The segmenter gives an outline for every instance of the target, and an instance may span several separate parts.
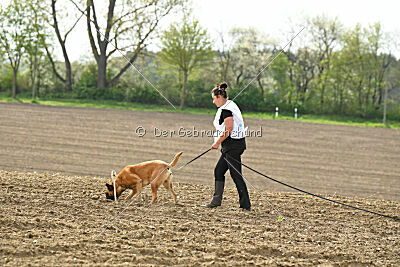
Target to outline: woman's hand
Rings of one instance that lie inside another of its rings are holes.
[[[226,129],[223,133],[219,138],[212,146],[211,149],[218,149],[219,145],[229,136],[233,129],[233,117],[227,117],[229,118],[225,118],[225,121],[224,119]]]
[[[212,145],[211,149],[218,149],[218,148],[220,144],[218,141],[216,142]]]

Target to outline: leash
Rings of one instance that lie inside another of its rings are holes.
[[[210,148],[194,158],[182,166],[175,170],[177,171],[187,166],[204,155],[205,154],[209,152],[210,150],[211,152],[211,148]],[[165,168],[150,182],[150,184],[162,174],[168,167]]]
[[[375,215],[395,220],[396,221],[400,221],[400,217],[392,216],[372,211],[354,206],[340,202],[340,201],[333,200],[319,195],[312,193],[306,191],[293,186],[285,183],[273,178],[266,175],[250,167],[245,164],[240,162],[227,154],[226,153],[227,156],[248,169],[266,178],[273,181],[285,186],[301,192],[315,197],[341,205],[354,209],[365,212]]]
[[[253,190],[258,191],[237,169],[230,163],[226,157],[224,157],[225,161],[243,178],[243,180],[253,188]],[[278,214],[280,219],[286,219],[276,206],[271,203],[267,198],[265,198],[268,203]],[[261,192],[260,195],[262,196]]]
[[[188,162],[182,166],[177,169],[176,171],[177,171],[187,166],[204,155],[213,149],[210,148],[209,149],[205,151]]]
[[[187,166],[202,156],[207,153],[211,150],[211,148],[207,150],[194,158],[182,166],[175,170],[177,171]],[[168,166],[166,167],[162,170],[161,171],[150,183],[150,184],[160,176],[168,167]]]

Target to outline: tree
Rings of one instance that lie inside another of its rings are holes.
[[[26,11],[31,19],[31,24],[32,30],[28,33],[30,34],[29,39],[31,41],[26,44],[26,51],[28,55],[28,60],[30,69],[30,73],[32,92],[32,99],[34,99],[36,95],[36,79],[38,75],[40,61],[42,61],[44,48],[44,41],[47,35],[46,32],[46,24],[45,20],[46,16],[45,9],[42,1],[38,0],[30,0],[28,4],[29,8]]]
[[[254,28],[234,28],[230,31],[230,35],[234,42],[231,49],[232,65],[232,71],[235,77],[235,83],[237,86],[244,81],[249,81],[255,78],[261,91],[261,93],[264,97],[264,88],[267,86],[271,87],[271,79],[268,79],[268,71],[261,72],[268,63],[272,59],[271,55],[275,45],[263,35]]]
[[[214,52],[212,51],[211,42],[207,34],[207,31],[201,27],[196,19],[191,19],[185,16],[180,26],[173,23],[167,31],[165,31],[161,39],[162,45],[162,49],[160,55],[162,61],[175,67],[177,70],[182,72],[184,81],[181,97],[180,108],[183,111],[186,94],[188,77],[194,70],[206,65],[210,64],[214,56]]]
[[[347,65],[345,74],[348,78],[346,84],[347,90],[349,91],[348,95],[351,96],[351,101],[356,109],[357,114],[363,116],[367,116],[370,112],[374,112],[382,108],[385,84],[387,79],[388,71],[394,60],[390,53],[385,53],[384,48],[385,39],[383,37],[379,23],[366,28],[361,27],[361,25],[357,25],[354,29],[347,32],[344,36],[342,45],[343,47],[341,51],[344,62]]]
[[[319,95],[319,100],[320,110],[324,111],[325,91],[327,86],[327,82],[329,73],[331,66],[331,59],[334,49],[337,45],[340,38],[342,26],[340,22],[338,22],[337,18],[331,19],[325,16],[317,16],[313,18],[308,20],[309,32],[311,32],[312,38],[312,43],[314,44],[317,58],[317,65],[316,63],[317,70],[316,75],[315,84],[318,89]]]
[[[221,31],[219,32],[218,33],[219,37],[218,42],[219,40],[219,46],[217,51],[215,68],[211,71],[219,73],[218,74],[220,82],[221,81],[225,81],[231,83],[231,79],[232,75],[231,76],[232,69],[233,59],[231,51],[232,51],[232,46],[234,43],[232,39],[232,38],[227,37],[225,33]]]
[[[393,106],[397,106],[400,111],[400,60],[393,59],[394,62],[389,70],[387,77],[387,80],[385,88],[385,95],[384,99],[387,101],[384,101],[383,119],[383,123],[386,124],[387,110],[387,106],[388,98],[390,97],[392,101]],[[389,95],[387,94],[391,94],[391,96]],[[396,114],[400,114],[399,112]]]
[[[3,9],[0,9],[0,17],[2,18],[0,21],[0,43],[9,61],[13,71],[13,80],[12,97],[16,99],[17,85],[17,77],[21,61],[23,56],[26,51],[26,46],[30,41],[31,31],[32,31],[30,19],[27,15],[26,9],[29,8],[24,0],[12,0],[8,6]]]
[[[282,53],[279,57],[276,58],[274,62],[270,65],[269,70],[275,83],[274,89],[276,94],[281,98],[281,102],[285,102],[292,105],[292,96],[293,92],[289,78],[288,72],[290,65],[289,61],[286,55]]]
[[[45,47],[47,55],[52,67],[52,69],[56,77],[65,84],[65,91],[72,91],[72,82],[73,84],[72,75],[72,69],[70,60],[67,52],[66,45],[67,38],[69,34],[70,34],[84,14],[82,13],[81,15],[74,19],[74,23],[68,27],[68,25],[64,31],[64,35],[60,32],[62,31],[61,26],[63,26],[59,24],[59,19],[56,4],[57,0],[51,0],[51,18],[48,22],[53,28],[61,48],[64,59],[65,69],[65,78],[61,76],[57,70],[56,65],[50,52],[49,47],[44,38],[42,42]]]
[[[365,100],[369,101],[371,86],[373,89],[371,102],[373,106],[374,104],[377,111],[380,108],[382,103],[382,99],[385,94],[384,89],[389,68],[395,61],[390,52],[385,54],[383,50],[387,42],[384,37],[380,23],[375,23],[365,30],[367,37],[368,49],[367,51],[370,56],[369,59],[370,70],[369,77],[368,93]],[[366,111],[368,108],[368,101],[366,104]]]
[[[348,99],[349,94],[348,85],[352,75],[350,61],[351,63],[351,58],[349,58],[349,55],[342,50],[332,52],[331,61],[331,67],[328,80],[330,85],[332,89],[332,110],[333,112],[342,114],[345,113],[345,104],[349,102]]]
[[[101,28],[94,1],[87,0],[86,13],[87,21],[87,30],[91,49],[97,64],[97,88],[102,89],[115,85],[121,76],[130,68],[132,64],[137,58],[140,52],[147,46],[147,42],[153,33],[159,25],[160,20],[169,14],[175,7],[183,5],[186,0],[144,0],[136,1],[122,0],[118,6],[115,0],[108,0],[109,3],[106,16],[106,24],[105,31]],[[107,82],[107,63],[110,58],[116,51],[128,52],[129,58],[124,55],[128,62]],[[112,50],[108,49],[111,42]],[[80,9],[83,15],[85,12]]]
[[[307,47],[303,47],[298,49],[296,53],[287,53],[287,56],[290,63],[288,68],[289,74],[289,78],[291,86],[296,93],[294,104],[299,105],[307,104],[306,103],[310,97],[306,97],[307,94],[312,96],[313,94],[312,90],[310,90],[310,83],[314,80],[315,76],[316,62],[316,52],[311,49]]]

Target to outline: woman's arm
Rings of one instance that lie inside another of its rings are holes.
[[[233,129],[233,117],[228,117],[224,119],[225,127],[225,131],[223,132],[223,136],[222,134],[217,141],[213,144],[211,148],[214,149],[218,149],[219,145],[230,135]]]

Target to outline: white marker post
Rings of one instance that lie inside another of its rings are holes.
[[[117,203],[116,191],[116,188],[115,183],[116,185],[115,181],[116,183],[116,172],[113,170],[111,173],[111,178],[113,182],[114,198],[114,199]]]
[[[277,107],[276,106],[275,118],[278,118],[278,112],[279,108]]]
[[[294,108],[294,118],[297,119],[297,108]]]

